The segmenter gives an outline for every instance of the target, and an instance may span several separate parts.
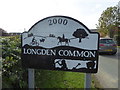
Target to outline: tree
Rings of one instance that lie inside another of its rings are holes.
[[[87,37],[88,35],[85,30],[80,28],[81,29],[77,29],[73,34],[74,37],[79,38],[79,44],[81,41],[81,39]]]
[[[101,16],[98,21],[97,29],[98,29],[102,37],[106,36],[107,35],[111,37],[112,39],[116,33],[117,34],[118,29],[118,25],[120,24],[119,20],[120,22],[120,17],[119,16],[120,14],[118,12],[118,7],[114,6],[115,7],[109,7],[104,11],[103,12],[101,15]]]

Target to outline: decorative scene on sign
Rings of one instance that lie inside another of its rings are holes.
[[[74,39],[78,39],[78,42],[81,43],[81,40],[85,38],[88,39],[89,39],[88,35],[85,30],[80,28],[81,29],[78,29],[74,32],[73,32],[72,36],[75,38],[69,38],[65,37],[64,33],[62,36],[57,36],[53,34],[49,34],[48,36],[41,36],[35,35],[32,33],[28,34],[28,37],[23,38],[25,39],[30,38],[31,39],[32,37],[31,43],[30,41],[29,45],[34,46],[40,46],[43,44],[41,43],[52,42],[54,39],[54,43],[57,42],[56,46],[57,45],[68,45],[69,47],[70,42]]]

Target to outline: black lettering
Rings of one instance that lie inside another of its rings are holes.
[[[52,22],[51,18],[49,21],[48,19],[49,25],[53,25]]]
[[[67,25],[68,21],[69,20],[60,18],[59,19],[55,18],[54,19],[50,19],[48,20],[49,24],[49,25],[53,25],[58,24]]]
[[[57,24],[57,19],[53,19],[53,24]]]
[[[67,25],[68,21],[67,19],[64,19],[63,24],[66,25]]]
[[[62,24],[62,20],[63,21],[60,17],[58,20],[58,24]]]

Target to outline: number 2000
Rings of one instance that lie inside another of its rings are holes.
[[[68,21],[67,19],[60,19],[62,18],[57,19],[53,18],[55,19],[50,19],[48,20],[49,24],[49,25],[60,24],[67,25]]]

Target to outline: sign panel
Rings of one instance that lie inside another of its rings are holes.
[[[22,35],[22,65],[27,68],[45,69],[50,70],[59,70],[68,71],[79,72],[92,73],[96,73],[98,68],[98,50],[99,34],[94,32],[90,32],[90,30],[83,24],[77,20],[70,17],[62,16],[52,16],[41,20],[32,26],[28,32],[23,32]]]

